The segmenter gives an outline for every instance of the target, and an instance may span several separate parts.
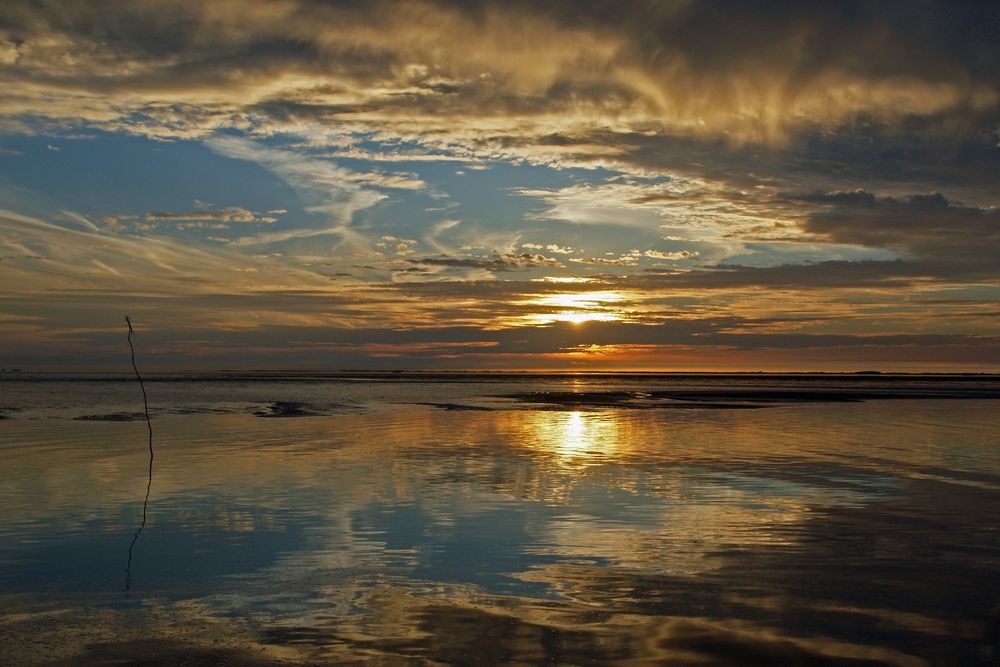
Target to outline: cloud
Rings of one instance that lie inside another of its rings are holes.
[[[769,188],[757,188],[755,192],[740,191],[719,183],[675,175],[666,179],[611,179],[602,183],[582,183],[555,189],[522,188],[515,191],[519,195],[542,200],[549,208],[533,213],[532,217],[542,220],[559,220],[582,225],[606,225],[675,232],[685,239],[717,242],[723,245],[733,245],[727,239],[753,233],[758,236],[788,235],[787,227],[804,215],[803,207],[778,198]]]
[[[256,162],[284,180],[302,196],[311,211],[327,214],[340,226],[347,226],[356,212],[373,205],[385,197],[381,194],[362,188],[358,182],[367,178],[326,160],[306,158],[299,154],[231,136],[217,135],[206,140],[205,144],[214,151],[227,157]]]
[[[330,234],[338,235],[346,242],[357,247],[364,247],[368,244],[357,231],[350,227],[356,213],[370,207],[385,198],[383,194],[361,187],[356,173],[338,166],[327,160],[310,159],[289,151],[270,147],[235,137],[218,135],[210,138],[204,143],[211,149],[228,157],[256,162],[285,181],[298,192],[307,205],[307,211],[326,216],[331,226],[325,229],[295,230],[258,235],[239,239],[241,244],[266,244]]]
[[[1,49],[7,115],[47,117],[59,124],[81,117],[94,124],[163,136],[203,136],[221,127],[290,127],[298,123],[335,120],[408,136],[459,130],[487,142],[489,137],[543,135],[598,127],[724,138],[734,142],[785,142],[795,132],[866,122],[889,123],[910,117],[972,118],[995,109],[998,48],[987,27],[997,20],[989,7],[977,4],[927,3],[919,13],[884,5],[856,5],[852,12],[816,3],[798,3],[779,12],[729,1],[649,3],[620,2],[612,16],[604,6],[557,2],[535,5],[502,3],[362,2],[344,6],[308,2],[249,0],[234,10],[229,4],[110,2],[103,10],[117,18],[113,32],[96,22],[89,2],[62,2],[58,14],[43,5],[5,10],[6,35]],[[552,155],[574,147],[549,144]]]
[[[15,260],[1,263],[0,273],[7,288],[25,296],[70,293],[76,291],[117,294],[188,294],[265,289],[287,285],[290,281],[315,287],[326,286],[322,278],[288,267],[236,254],[195,247],[166,238],[122,236],[105,232],[84,217],[71,211],[61,211],[61,218],[81,227],[73,228],[14,212],[0,210],[5,232],[4,243],[18,251],[19,255]],[[264,269],[252,282],[235,277],[234,270],[256,264]]]
[[[59,218],[70,221],[78,225],[91,232],[99,232],[100,228],[85,216],[73,211],[65,210],[59,210]]]
[[[956,205],[939,193],[911,195],[905,198],[880,197],[863,190],[852,191],[799,196],[803,200],[819,204],[824,208],[811,215],[803,225],[805,231],[835,242],[893,249],[919,259],[964,261],[979,264],[993,264],[1000,268],[1000,209]]]
[[[653,250],[646,250],[642,253],[644,257],[673,261],[697,258],[701,254],[696,251],[689,251],[685,250],[673,252],[668,252]]]
[[[389,174],[381,173],[358,173],[350,175],[354,182],[376,187],[390,189],[413,190],[422,190],[428,186],[424,181],[412,174],[393,173]]]
[[[418,244],[418,240],[408,239],[399,239],[391,235],[383,235],[381,241],[374,245],[379,248],[390,250],[398,257],[402,257],[416,253],[414,246]]]
[[[572,254],[578,251],[571,247],[563,247],[557,244],[547,244],[547,245],[532,243],[522,243],[520,247],[527,250],[546,250],[554,254]]]
[[[350,148],[327,153],[323,156],[338,159],[352,159],[367,162],[455,162],[462,163],[465,168],[476,170],[489,169],[488,165],[483,164],[481,159],[471,154],[465,155],[457,154],[418,152],[413,150],[396,152],[378,151],[368,151],[352,147]]]
[[[570,247],[562,247],[557,244],[549,244],[545,246],[545,250],[555,254],[573,254],[576,250]]]
[[[576,263],[597,265],[631,267],[637,266],[642,258],[675,261],[698,258],[699,252],[683,250],[674,252],[668,252],[653,250],[644,250],[634,249],[617,257],[578,257],[570,258],[569,261]]]
[[[998,19],[987,5],[928,2],[916,13],[895,6],[859,4],[849,11],[803,2],[779,12],[720,0],[669,3],[623,2],[612,16],[601,5],[500,3],[358,2],[349,7],[308,2],[248,0],[237,11],[204,4],[111,2],[104,10],[117,18],[114,32],[96,23],[88,2],[63,2],[57,15],[42,5],[6,11],[8,64],[0,67],[0,122],[16,132],[67,131],[78,125],[163,138],[211,138],[224,131],[259,137],[300,136],[308,146],[340,146],[331,156],[371,161],[524,161],[561,167],[576,165],[695,179],[703,194],[677,199],[676,192],[615,193],[613,188],[566,190],[525,187],[521,193],[550,203],[538,218],[637,227],[665,223],[716,228],[737,223],[761,229],[772,220],[788,222],[767,198],[767,192],[842,189],[905,181],[970,202],[967,193],[996,169],[1000,48],[987,28]],[[363,174],[342,169],[340,177],[366,189],[423,189],[427,185],[415,174]]]
[[[638,258],[631,255],[627,255],[616,258],[588,257],[578,257],[570,258],[569,261],[573,263],[611,266],[634,266],[638,264]]]
[[[313,218],[294,226],[281,209],[165,207],[142,218],[67,210],[60,216],[8,214],[1,244],[4,288],[44,299],[69,320],[91,317],[70,303],[73,289],[106,294],[141,292],[178,300],[173,326],[254,328],[289,319],[307,329],[428,327],[439,320],[474,331],[522,326],[541,287],[516,280],[515,272],[588,273],[590,288],[628,292],[627,306],[644,314],[643,326],[669,318],[690,318],[703,324],[675,344],[749,345],[749,339],[723,339],[721,312],[738,314],[729,327],[771,327],[768,334],[861,336],[851,326],[894,335],[914,327],[988,329],[951,305],[926,300],[920,319],[905,309],[935,289],[986,293],[1000,276],[996,175],[1000,169],[1000,45],[994,33],[1000,17],[991,3],[801,3],[767,4],[722,0],[612,3],[380,0],[334,3],[294,0],[193,3],[110,0],[98,12],[85,0],[6,4],[0,10],[0,132],[40,136],[38,154],[83,130],[138,135],[161,141],[197,140],[225,157],[253,162],[289,184]],[[516,202],[497,216],[530,208],[522,220],[489,221],[470,206],[437,222],[421,217],[442,176],[455,168],[518,167],[525,180],[505,181]],[[169,225],[241,230],[188,245],[155,234]],[[572,345],[654,344],[631,328],[609,322],[601,335]],[[415,203],[415,215],[381,227],[373,222],[390,196]],[[538,332],[531,354],[558,354],[553,330]],[[355,255],[350,277],[331,257],[341,247]],[[79,150],[43,155],[65,167]],[[771,338],[775,345],[799,345],[797,338]],[[522,353],[511,340],[498,354]],[[843,338],[809,338],[847,347]],[[417,247],[442,254],[420,260]],[[4,197],[12,210],[23,196]],[[286,257],[270,257],[279,242]],[[274,223],[265,231],[245,224]]]
[[[517,271],[541,267],[560,268],[565,268],[558,260],[540,254],[524,253],[495,253],[492,258],[486,259],[458,258],[448,257],[413,259],[408,261],[414,265],[427,266],[485,269],[491,271]]]
[[[19,49],[17,44],[7,39],[0,39],[0,64],[9,65],[15,64],[19,58]]]
[[[602,185],[580,184],[558,189],[521,188],[515,192],[522,196],[538,199],[548,204],[549,208],[533,213],[533,218],[540,220],[557,220],[584,225],[604,225],[654,228],[661,223],[657,211],[636,202],[627,195],[623,196],[619,185]]]
[[[157,212],[145,214],[144,219],[148,222],[164,222],[179,223],[202,222],[239,223],[265,223],[269,224],[277,222],[277,218],[271,215],[261,215],[240,207],[227,207],[220,209],[204,208],[196,211],[184,213],[169,213]]]
[[[454,249],[449,245],[441,241],[441,236],[461,224],[460,220],[454,220],[446,219],[432,224],[424,238],[424,242],[428,245],[444,255],[448,255],[454,253]]]

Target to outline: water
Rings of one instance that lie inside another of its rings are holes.
[[[156,455],[147,523],[135,546],[129,592],[124,587],[129,544],[140,521],[148,463],[139,387],[125,376],[5,376],[0,387],[0,556],[0,662],[7,664],[345,664],[838,664],[947,665],[996,664],[1000,658],[1000,404],[1000,383],[991,377],[363,375],[163,377],[148,379]]]

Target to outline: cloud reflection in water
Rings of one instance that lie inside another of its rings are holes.
[[[101,573],[103,544],[118,545],[132,523],[121,509],[134,501],[135,423],[72,423],[10,420],[3,428],[21,454],[4,475],[2,521],[7,636],[47,656],[43,643],[58,643],[82,664],[127,654],[142,657],[141,639],[157,635],[164,656],[251,647],[269,658],[336,663],[373,655],[388,660],[567,662],[670,660],[679,665],[798,661],[802,664],[921,664],[921,659],[957,655],[973,664],[995,644],[995,597],[985,583],[996,579],[999,462],[982,455],[996,418],[975,403],[926,402],[918,406],[922,416],[900,424],[890,403],[807,406],[725,414],[719,411],[515,410],[464,412],[420,409],[275,420],[236,415],[202,415],[160,420],[157,431],[164,454],[157,480],[161,495],[139,548],[143,586],[132,609],[115,609],[100,588],[102,579],[118,584],[114,558]],[[17,592],[16,579],[47,576],[47,594]],[[956,415],[976,429],[950,429]]]

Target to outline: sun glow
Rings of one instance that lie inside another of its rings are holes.
[[[625,294],[615,291],[590,291],[586,292],[551,294],[532,299],[526,303],[541,307],[544,311],[527,316],[531,324],[544,324],[556,322],[566,322],[577,324],[592,321],[620,321],[625,319],[625,313],[616,305],[625,299]]]

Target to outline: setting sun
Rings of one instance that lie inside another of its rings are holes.
[[[626,314],[619,304],[625,300],[625,295],[615,291],[590,291],[575,293],[546,295],[529,301],[529,304],[539,306],[542,312],[530,315],[527,320],[532,324],[543,324],[557,322],[577,324],[593,321],[621,321],[626,319]]]

